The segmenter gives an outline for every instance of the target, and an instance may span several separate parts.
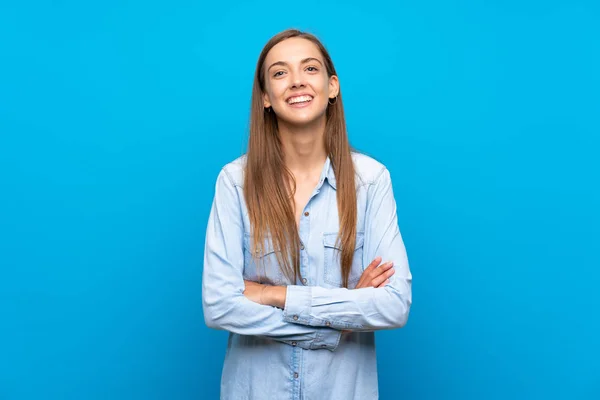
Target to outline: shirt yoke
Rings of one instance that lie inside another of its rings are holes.
[[[352,152],[352,158],[355,166],[355,170],[357,177],[357,189],[361,186],[366,185],[370,185],[376,182],[377,180],[386,169],[385,165],[378,161],[372,157],[362,153],[356,152]],[[223,168],[223,170],[233,185],[243,188],[244,178],[244,168],[246,161],[246,154],[243,155],[228,163]]]

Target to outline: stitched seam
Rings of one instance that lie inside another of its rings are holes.
[[[234,180],[230,173],[227,171],[226,167],[223,167],[222,170],[224,172],[228,179],[230,183],[234,186],[239,187],[241,188],[242,186],[237,184]]]

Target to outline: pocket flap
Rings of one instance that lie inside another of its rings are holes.
[[[261,258],[274,252],[275,250],[273,245],[271,236],[270,235],[264,238],[264,251],[261,253],[258,249],[252,256]],[[244,247],[252,254],[251,238],[249,233],[244,233]]]
[[[324,246],[341,250],[341,247],[339,243],[336,243],[338,233],[334,232],[332,233],[324,233],[323,238]],[[355,250],[361,248],[364,243],[364,232],[357,232],[356,239]]]

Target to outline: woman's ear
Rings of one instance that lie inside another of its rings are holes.
[[[264,93],[263,96],[263,102],[264,108],[269,108],[271,105],[271,101],[270,103],[269,97],[267,93]]]
[[[336,75],[332,75],[329,79],[329,98],[333,98],[336,97],[339,93],[339,81],[337,76]]]

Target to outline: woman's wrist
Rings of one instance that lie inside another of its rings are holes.
[[[284,310],[286,298],[287,288],[286,286],[266,286],[263,291],[261,295],[261,299],[264,304],[273,306]]]

